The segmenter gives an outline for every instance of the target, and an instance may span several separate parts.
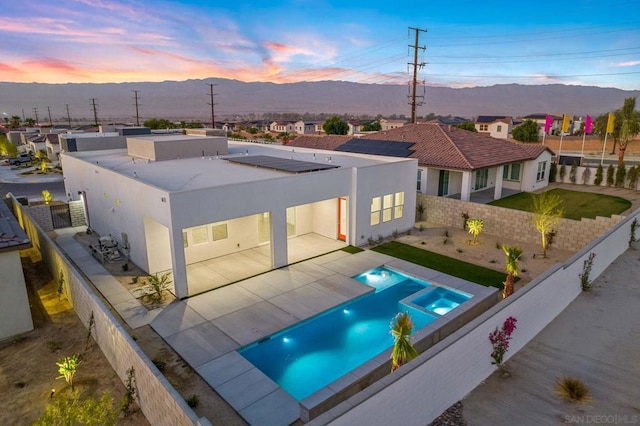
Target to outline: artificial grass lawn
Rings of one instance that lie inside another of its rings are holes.
[[[472,282],[486,286],[495,287],[499,289],[503,289],[503,283],[506,279],[506,274],[490,269],[475,265],[409,245],[393,241],[375,247],[371,250],[378,252],[417,264]]]
[[[568,219],[579,220],[582,218],[590,218],[594,219],[596,216],[609,217],[613,214],[619,214],[631,207],[632,203],[624,198],[596,193],[575,191],[557,188],[549,190],[549,193],[558,195],[563,200],[562,207],[565,212],[563,217]],[[530,212],[532,207],[532,194],[523,192],[508,197],[493,201],[489,203],[491,205]]]
[[[364,251],[364,250],[358,247],[353,246],[349,245],[349,246],[344,247],[341,249],[339,249],[348,253],[353,254]]]

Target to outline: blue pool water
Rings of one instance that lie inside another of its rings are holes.
[[[463,293],[440,287],[437,287],[411,300],[412,305],[413,304],[440,315],[444,315],[469,299],[472,296]]]
[[[400,301],[431,286],[431,284],[381,266],[353,278],[373,287],[376,291],[349,302],[274,335],[265,340],[250,345],[238,351],[244,357],[299,401],[303,399],[371,359],[393,345],[393,339],[389,332],[391,319],[399,312],[407,311],[407,307]],[[416,309],[410,309],[415,331],[436,320],[438,316]]]

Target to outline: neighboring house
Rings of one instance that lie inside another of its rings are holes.
[[[468,122],[472,122],[474,121],[461,117],[456,117],[439,117],[432,120],[426,122],[432,123],[436,123],[444,125],[450,125],[455,126],[464,123]]]
[[[296,249],[295,240],[309,237],[334,246],[367,244],[369,239],[411,229],[414,223],[416,159],[383,157],[240,142],[227,142],[226,137],[177,136],[127,137],[127,149],[104,151],[61,153],[61,159],[65,174],[65,192],[84,201],[90,227],[100,235],[127,235],[131,261],[149,273],[172,270],[177,296],[183,298],[219,286],[203,264],[233,254],[246,253],[247,276],[255,274],[251,272],[253,250],[260,250],[263,267],[269,269],[284,267],[305,254]],[[220,156],[209,156],[210,152],[218,152]]]
[[[351,120],[347,122],[347,123],[349,127],[348,133],[349,135],[353,135],[362,131],[362,127],[365,123],[361,121],[357,120]]]
[[[435,123],[422,123],[380,132],[358,139],[333,140],[325,145],[329,149],[352,152],[414,158],[418,158],[418,167],[415,186],[418,192],[441,196],[453,196],[469,202],[472,193],[493,188],[493,199],[501,198],[503,188],[530,192],[548,186],[548,173],[553,152],[547,147],[537,144],[520,144],[497,139],[485,135]],[[299,137],[289,145],[299,147],[320,146],[320,141],[307,137]]]
[[[152,134],[151,129],[144,127],[122,126],[104,127],[105,132],[93,132],[71,131],[71,133],[60,134],[60,150],[66,152],[74,152],[91,151],[113,149],[122,149],[126,147],[126,136],[143,136]],[[162,130],[161,133],[168,133],[168,130]],[[178,132],[182,133],[182,129]]]
[[[55,133],[49,133],[44,135],[45,139],[45,147],[47,154],[48,159],[51,161],[57,161],[60,150],[59,134]]]
[[[0,300],[0,341],[4,341],[17,335],[33,330],[33,325],[30,308],[19,251],[30,247],[31,243],[6,204],[4,200],[0,200],[0,271],[2,271],[2,280],[0,280],[0,289],[2,293]]]
[[[540,130],[540,136],[544,135],[543,134],[547,116],[552,117],[552,123],[549,131],[549,135],[555,132],[559,132],[562,127],[563,115],[558,115],[539,113],[535,113],[537,114],[532,114],[522,117],[521,121],[531,120],[536,122]]]
[[[294,132],[297,134],[314,134],[315,132],[315,127],[314,123],[310,122],[306,122],[302,120],[301,120],[294,123]]]
[[[295,122],[289,121],[273,121],[270,126],[270,131],[272,132],[283,133],[295,133]]]
[[[27,150],[32,152],[35,154],[42,150],[46,150],[46,143],[45,138],[47,137],[43,134],[39,134],[35,135],[27,136]]]
[[[382,119],[378,122],[380,122],[382,131],[389,130],[401,127],[410,123],[406,120],[398,120],[386,119]]]
[[[475,123],[476,130],[480,133],[487,134],[493,138],[502,139],[509,139],[513,128],[513,119],[509,116],[478,116]]]

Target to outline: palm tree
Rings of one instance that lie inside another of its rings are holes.
[[[395,340],[391,355],[392,365],[391,370],[392,372],[401,366],[418,356],[418,352],[411,343],[410,336],[414,325],[407,311],[402,313],[398,313],[393,319],[390,325],[391,329],[390,333],[392,334]]]
[[[473,245],[477,244],[477,236],[482,232],[484,223],[482,219],[470,219],[466,222],[467,224],[468,232],[472,234],[473,236]]]
[[[81,363],[81,355],[77,354],[73,354],[72,356],[66,357],[60,360],[55,364],[59,367],[58,371],[62,375],[57,378],[64,378],[71,387],[72,390],[74,390],[74,386],[73,379],[76,373],[78,365]]]
[[[506,262],[505,269],[508,275],[506,281],[504,282],[503,299],[506,298],[514,293],[514,285],[515,277],[517,277],[519,272],[518,262],[522,255],[522,249],[516,246],[510,246],[502,245],[502,249],[506,256],[507,257]]]
[[[636,102],[636,97],[631,98],[626,98],[621,111],[621,117],[622,119],[620,131],[620,138],[618,154],[618,168],[621,168],[624,163],[624,156],[628,144],[640,131],[640,123],[638,118],[638,114],[635,110]]]

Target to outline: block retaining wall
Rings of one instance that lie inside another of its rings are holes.
[[[471,219],[484,219],[484,232],[497,236],[505,235],[514,240],[528,243],[541,241],[541,237],[530,220],[531,214],[527,212],[447,198],[421,194],[417,194],[417,204],[421,203],[425,208],[426,221],[462,229],[464,221],[462,214],[467,213]],[[577,251],[586,246],[613,226],[623,220],[623,216],[614,215],[610,218],[598,217],[594,219],[583,218],[579,221],[562,218],[556,230],[557,234],[553,239],[552,247],[566,250]]]

